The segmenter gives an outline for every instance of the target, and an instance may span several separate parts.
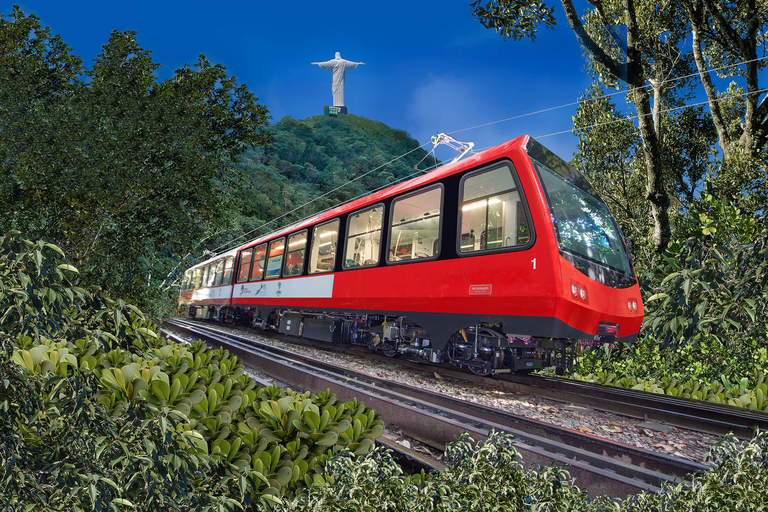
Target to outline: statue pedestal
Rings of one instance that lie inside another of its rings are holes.
[[[347,114],[347,106],[324,106],[323,115],[328,116],[337,116],[341,114]]]

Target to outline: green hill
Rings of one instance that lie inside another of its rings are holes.
[[[401,130],[393,129],[379,122],[353,115],[345,115],[337,117],[316,116],[301,121],[287,116],[270,128],[275,140],[268,148],[252,148],[244,153],[238,166],[240,185],[233,194],[240,213],[236,228],[239,232],[249,232],[272,220],[272,223],[248,236],[256,236],[395,182],[420,173],[413,168],[426,154],[417,141]],[[428,166],[426,161],[420,167]]]

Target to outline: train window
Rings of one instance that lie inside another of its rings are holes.
[[[207,287],[212,287],[216,285],[216,279],[218,272],[220,261],[217,261],[209,265],[209,270],[207,283]]]
[[[201,288],[202,280],[202,270],[203,269],[199,268],[194,271],[194,284],[193,289],[197,289]]]
[[[265,278],[268,279],[280,277],[280,274],[285,246],[285,238],[281,238],[270,242],[269,251]]]
[[[226,258],[224,266],[222,280],[221,285],[232,285],[232,278],[234,263],[234,257],[231,256]]]
[[[439,248],[440,220],[442,199],[442,187],[437,187],[426,191],[400,198],[393,202],[389,241],[388,261],[392,263],[407,260],[432,258],[438,256]]]
[[[344,264],[344,268],[352,268],[377,265],[379,260],[383,212],[384,206],[377,206],[369,209],[351,214],[348,218],[348,226]]]
[[[246,282],[248,280],[253,249],[248,249],[240,252],[240,260],[237,274],[236,283]]]
[[[305,230],[288,237],[288,244],[283,273],[284,276],[295,276],[303,274],[307,236],[307,231]]]
[[[202,272],[201,285],[203,288],[207,287],[208,280],[208,276],[210,267],[211,266],[207,265],[203,268]]]
[[[459,249],[460,253],[468,253],[527,245],[531,240],[531,230],[523,201],[519,192],[511,166],[504,166],[470,175],[463,180],[461,187],[461,203],[459,213],[460,238]]]
[[[309,273],[312,274],[333,271],[339,230],[339,220],[337,219],[315,227],[313,233],[310,257]]]
[[[188,290],[189,284],[191,277],[189,273],[185,271],[180,288],[180,291],[184,291]]]
[[[262,244],[254,249],[253,263],[250,276],[250,281],[261,280],[263,279],[265,260],[266,262],[267,248],[267,244]]]

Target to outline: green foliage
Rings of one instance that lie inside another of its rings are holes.
[[[691,224],[691,236],[671,244],[658,265],[646,275],[645,282],[648,305],[645,320],[645,329],[667,345],[677,346],[688,343],[696,343],[703,337],[713,337],[726,345],[742,338],[765,339],[765,317],[768,307],[765,297],[768,290],[768,230],[763,219],[744,215],[724,201],[716,201],[711,194],[703,194],[697,211],[693,211],[691,217],[699,221]]]
[[[501,34],[506,41],[509,37],[516,41],[525,38],[535,41],[539,25],[542,25],[548,29],[554,29],[556,22],[554,15],[554,7],[549,7],[539,0],[472,0],[471,5],[473,16],[487,28],[492,29]]]
[[[349,453],[343,453],[327,462],[327,471],[332,478],[326,486],[310,488],[307,493],[286,504],[282,510],[327,511],[372,511],[377,510],[430,512],[463,510],[482,511],[610,510],[610,500],[601,499],[590,502],[585,492],[574,486],[566,470],[555,467],[546,467],[524,472],[511,436],[493,431],[487,440],[476,444],[465,434],[458,440],[447,445],[444,458],[449,466],[443,473],[406,475],[392,459],[389,451],[379,447],[360,460],[353,459]]]
[[[274,387],[261,388],[246,374],[238,358],[221,349],[212,350],[199,342],[189,345],[160,341],[157,326],[147,321],[138,309],[99,291],[71,286],[68,276],[78,271],[62,261],[62,250],[53,244],[26,241],[15,231],[0,237],[0,347],[0,398],[2,438],[0,466],[7,468],[1,480],[0,502],[18,505],[18,510],[102,510],[124,505],[142,510],[239,509],[248,504],[275,503],[310,486],[325,484],[324,465],[328,457],[344,449],[364,456],[383,431],[382,417],[356,400],[342,404],[329,392],[312,395]]]
[[[235,162],[245,147],[263,145],[271,139],[266,129],[268,112],[244,86],[237,84],[221,65],[212,65],[201,55],[195,67],[183,66],[169,80],[157,81],[154,74],[159,66],[151,60],[149,51],[138,46],[135,33],[114,31],[90,70],[84,68],[80,59],[33,15],[26,16],[17,6],[8,18],[0,18],[0,103],[2,110],[0,161],[0,229],[20,229],[33,238],[45,239],[63,248],[81,273],[73,279],[79,284],[96,284],[157,314],[167,292],[160,283],[207,233],[226,225],[234,206],[228,199],[235,179]]]
[[[727,510],[745,512],[765,510],[765,495],[763,484],[768,476],[768,435],[761,431],[748,443],[741,443],[733,437],[726,438],[712,449],[710,457],[716,465],[713,470],[696,476],[691,483],[679,483],[675,485],[666,485],[658,495],[644,493],[637,497],[626,501],[621,509],[627,512],[679,512],[690,511],[715,512]]]
[[[378,448],[362,459],[355,461],[347,453],[328,460],[327,469],[333,479],[328,485],[309,489],[307,493],[277,508],[282,511],[372,511],[376,510],[433,512],[462,510],[483,511],[511,511],[670,512],[677,511],[764,510],[763,482],[768,475],[768,434],[759,431],[751,441],[742,444],[734,438],[728,438],[712,448],[711,458],[715,467],[709,472],[696,475],[691,482],[665,485],[658,494],[645,493],[622,500],[612,500],[606,496],[590,500],[584,491],[573,485],[570,477],[564,469],[552,465],[522,472],[511,437],[492,432],[489,439],[474,446],[466,435],[447,446],[446,456],[450,461],[449,469],[439,474],[419,474],[408,476],[394,463],[388,451]]]
[[[251,148],[242,155],[239,165],[241,180],[233,197],[240,205],[240,228],[244,233],[264,225],[262,233],[308,216],[415,174],[413,167],[426,154],[407,133],[368,119],[349,114],[337,117],[317,116],[302,121],[287,116],[271,128],[274,140],[269,150]],[[328,197],[318,197],[332,191]]]

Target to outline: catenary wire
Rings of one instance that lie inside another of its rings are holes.
[[[252,233],[281,219],[323,198],[328,196],[346,186],[374,172],[391,164],[424,147],[427,143],[424,144],[396,157],[385,163],[380,165],[361,175],[356,177],[301,205],[255,228],[220,246],[213,250],[214,253],[225,247],[229,247],[239,240],[244,238]],[[361,197],[372,192],[365,192]],[[385,187],[392,185],[388,184]]]
[[[507,118],[449,132],[445,132],[451,135],[462,132],[476,129],[526,117],[586,103],[622,94],[626,94],[638,89],[654,87],[654,84],[647,84],[641,87],[621,89],[621,90],[595,97],[568,103],[532,112],[525,113]],[[767,60],[768,56],[753,59],[706,70],[707,74],[720,71],[724,69],[736,67],[750,63]],[[687,75],[662,81],[656,84],[656,86],[665,85],[669,83],[702,75],[698,71]]]
[[[625,89],[595,97],[568,103],[474,126],[445,133],[454,134],[544,113],[572,106],[591,102],[621,94],[629,93],[637,89],[659,86],[701,75],[700,71],[683,76],[665,80],[655,85],[647,84],[642,87]],[[218,254],[221,249],[230,248],[238,241],[257,231],[262,229],[303,208],[386,166],[426,146],[427,142],[331,190],[275,218],[260,225],[211,251]],[[536,136],[537,139],[569,133],[581,130],[586,130],[629,120],[637,119],[641,116],[638,114],[589,125]],[[710,73],[768,59],[766,56],[709,69],[705,72]],[[421,170],[405,177],[397,179],[374,190],[365,192],[352,200],[371,194],[400,182],[425,171]],[[664,109],[658,113],[665,113],[686,108],[709,104],[709,100],[697,103]],[[762,93],[762,90],[736,95],[723,96],[715,99],[715,102],[736,97]],[[476,153],[489,148],[482,148],[471,151],[471,153]],[[335,207],[335,205],[317,213],[323,213]],[[201,241],[215,235],[210,235]]]

